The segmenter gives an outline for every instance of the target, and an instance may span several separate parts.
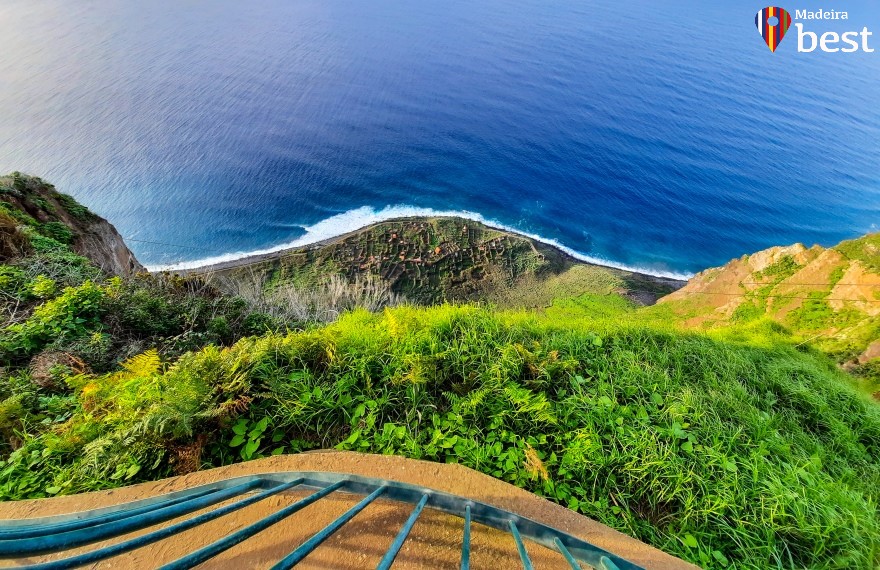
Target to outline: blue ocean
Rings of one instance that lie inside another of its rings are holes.
[[[734,0],[522,0],[518,1],[196,0],[3,0],[0,6],[0,173],[16,170],[42,176],[114,223],[143,262],[152,267],[187,266],[323,239],[381,219],[410,214],[457,213],[539,237],[587,259],[661,274],[686,275],[767,246],[799,242],[829,245],[879,228],[880,202],[880,53],[799,53],[795,27],[772,54],[755,29],[755,13],[765,5]],[[870,47],[880,50],[880,5],[874,0],[822,2],[799,0],[787,10],[846,9],[849,20],[803,22],[807,30],[874,30]]]

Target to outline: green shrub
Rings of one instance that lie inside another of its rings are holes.
[[[257,335],[279,330],[283,328],[283,324],[277,319],[265,313],[257,312],[250,312],[244,319],[242,323],[242,332],[244,336]]]
[[[132,283],[126,283],[118,296],[106,300],[106,309],[115,326],[131,333],[142,337],[157,336],[167,336],[182,333],[185,322],[184,308],[174,302],[174,298],[169,296],[157,295],[155,290]]]
[[[35,227],[39,226],[39,222],[29,215],[21,210],[4,201],[0,200],[0,213],[4,214],[15,220],[24,226]]]
[[[61,295],[38,306],[25,322],[7,326],[0,335],[0,349],[10,358],[26,357],[35,353],[52,343],[59,343],[82,336],[99,325],[101,312],[101,302],[105,295],[104,289],[89,280],[79,287],[67,287]]]
[[[31,230],[27,234],[36,253],[39,254],[62,254],[71,253],[71,252],[67,245],[51,237],[38,234],[37,232]]]
[[[24,232],[28,237],[34,251],[31,255],[15,261],[15,266],[20,269],[31,279],[35,278],[40,275],[55,281],[60,285],[77,286],[88,280],[96,281],[104,277],[102,271],[87,259],[75,253],[66,245],[51,238],[44,236],[29,228],[25,228]]]
[[[27,178],[17,171],[16,171],[11,174],[12,182],[12,186],[17,192],[22,192],[26,191],[27,187]]]
[[[40,299],[44,299],[53,296],[56,290],[56,282],[53,280],[48,278],[43,275],[39,275],[28,284],[29,293],[35,297]]]
[[[23,270],[17,267],[8,265],[0,265],[0,289],[6,293],[13,296],[18,297],[21,293],[24,287],[27,282],[27,278]]]
[[[736,308],[731,316],[731,322],[738,323],[743,323],[764,317],[766,313],[764,308],[755,304],[752,300],[746,299]]]
[[[75,218],[81,221],[87,222],[95,218],[95,215],[84,206],[80,204],[71,196],[61,193],[55,193],[54,196],[66,211]]]
[[[66,342],[62,349],[78,356],[93,370],[102,371],[112,370],[118,363],[114,347],[114,338],[105,332],[96,331],[84,336]],[[125,347],[123,352],[129,348]]]
[[[47,222],[40,226],[39,231],[44,235],[62,244],[68,244],[72,243],[74,235],[71,229],[66,225],[60,222]]]
[[[850,260],[856,260],[860,261],[870,270],[876,272],[880,271],[880,233],[874,233],[857,239],[843,242],[834,248]]]
[[[217,342],[222,343],[229,342],[232,336],[232,332],[226,318],[221,316],[209,320],[207,327],[208,334],[214,336]]]
[[[771,277],[773,281],[777,283],[793,275],[801,267],[791,255],[784,255],[779,260],[767,267],[762,271],[756,272],[755,276],[760,278]]]
[[[829,277],[830,285],[832,288],[838,284],[845,274],[847,266],[842,265],[835,268],[831,273]]]

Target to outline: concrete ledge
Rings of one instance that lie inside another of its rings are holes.
[[[466,497],[508,510],[571,534],[647,568],[661,570],[693,569],[698,568],[597,522],[511,485],[462,466],[420,461],[394,456],[369,455],[350,452],[323,451],[266,458],[123,488],[47,499],[0,503],[0,519],[19,519],[67,513],[107,506],[183,489],[222,479],[252,474],[291,471],[318,471],[344,473],[400,481]],[[226,567],[258,564],[288,550],[292,539],[290,532],[282,529],[275,533],[264,531],[236,548],[235,558],[218,558],[215,565]],[[330,559],[330,567],[362,567],[370,562],[359,551],[358,541],[374,541],[362,533],[338,548],[351,559],[346,562],[338,554]],[[370,537],[376,534],[376,524],[399,525],[388,531],[390,541],[400,524],[396,519],[404,518],[409,511],[386,503],[385,513],[369,526]],[[439,514],[435,518],[444,529],[428,532],[444,536],[423,537],[422,553],[434,539],[450,544],[454,518]],[[143,567],[159,561],[148,552],[161,547],[161,542],[141,549],[146,553],[126,556],[127,567]],[[277,504],[267,504],[241,519],[255,519],[279,508]],[[423,556],[415,561],[398,560],[406,567],[426,567],[427,559]],[[442,557],[438,551],[436,560],[455,561],[451,551]],[[549,551],[538,557],[550,560]],[[165,545],[164,552],[179,550]],[[45,560],[62,558],[51,554]],[[309,516],[316,521],[320,512]]]

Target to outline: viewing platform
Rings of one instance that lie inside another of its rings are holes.
[[[459,465],[431,463],[391,456],[325,451],[267,458],[117,489],[53,498],[0,504],[0,556],[12,567],[63,568],[87,565],[91,568],[286,568],[343,569],[380,568],[575,568],[676,570],[697,568],[570,510],[508,484]],[[37,525],[26,519],[42,518]]]

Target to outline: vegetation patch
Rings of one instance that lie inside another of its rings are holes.
[[[746,264],[748,258],[732,261],[722,268],[707,271],[679,292],[646,311],[658,317],[666,310],[666,321],[673,320],[690,326],[701,325],[705,328],[755,322],[770,318],[789,329],[798,342],[815,347],[835,359],[840,365],[849,367],[880,335],[880,320],[873,310],[880,295],[876,285],[880,234],[874,234],[843,243],[833,249],[849,258],[841,261],[838,254],[822,255],[823,249],[816,245],[808,251],[802,266],[791,255],[784,255],[762,271],[752,272]],[[739,282],[742,294],[740,298],[728,285],[735,280]],[[775,248],[762,253],[776,256],[779,248]],[[868,270],[852,271],[856,262]],[[729,305],[737,303],[735,310],[729,311]]]
[[[880,233],[874,233],[858,239],[843,242],[834,248],[850,260],[857,260],[863,263],[867,268],[876,273],[880,273]]]
[[[419,304],[432,304],[441,302],[484,301],[507,307],[543,308],[549,306],[554,298],[578,295],[582,293],[621,294],[634,293],[633,298],[642,304],[651,303],[674,289],[662,280],[618,270],[581,264],[560,251],[525,237],[494,229],[473,221],[457,218],[403,218],[374,225],[326,243],[287,252],[264,262],[210,270],[221,282],[231,284],[236,292],[240,283],[262,283],[267,292],[284,294],[285,289],[303,290],[324,288],[331,278],[341,277],[351,282],[370,282],[383,285],[389,293]]]

